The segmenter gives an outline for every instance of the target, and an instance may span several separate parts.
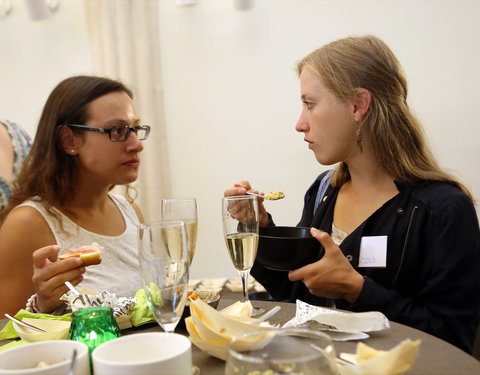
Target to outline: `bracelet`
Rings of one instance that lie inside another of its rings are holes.
[[[36,299],[37,295],[35,292],[35,294],[34,294],[28,299],[26,305],[25,310],[29,312],[35,313],[39,312]]]

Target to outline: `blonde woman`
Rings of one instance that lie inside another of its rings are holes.
[[[407,103],[407,81],[398,60],[384,42],[373,36],[342,38],[312,52],[298,63],[303,109],[296,126],[319,163],[336,167],[318,177],[305,195],[305,205],[299,226],[312,227],[311,232],[323,246],[326,254],[318,261],[287,273],[269,270],[256,262],[251,273],[276,299],[294,302],[297,298],[316,305],[328,305],[352,311],[379,310],[390,319],[422,330],[446,340],[467,351],[471,350],[480,315],[480,276],[480,238],[478,222],[471,195],[461,183],[440,169],[426,145],[421,126],[412,114]],[[226,191],[224,195],[238,195],[252,189],[248,181],[241,181]],[[261,225],[274,225],[268,213],[261,207]]]

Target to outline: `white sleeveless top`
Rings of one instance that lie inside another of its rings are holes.
[[[142,288],[137,251],[137,225],[139,221],[135,211],[130,203],[121,195],[109,194],[109,196],[119,209],[126,225],[125,231],[120,236],[108,236],[94,233],[80,227],[54,207],[53,209],[62,219],[64,230],[63,232],[58,221],[48,213],[41,203],[31,200],[26,201],[16,207],[29,206],[40,212],[48,224],[57,243],[61,249],[71,249],[96,242],[103,247],[102,260],[101,264],[86,267],[86,271],[83,276],[84,278],[78,287],[87,287],[100,292],[105,290],[120,297],[124,296],[129,297],[133,296],[138,289]]]

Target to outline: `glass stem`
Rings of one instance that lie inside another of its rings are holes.
[[[249,301],[248,292],[248,280],[249,272],[247,271],[239,271],[242,283],[242,298],[241,302],[245,302]]]

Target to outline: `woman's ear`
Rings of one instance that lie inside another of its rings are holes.
[[[364,118],[368,111],[370,107],[372,99],[372,94],[368,90],[361,88],[357,88],[355,96],[352,101],[353,107],[353,116],[355,122],[359,122]]]
[[[78,151],[79,142],[78,139],[73,132],[68,126],[61,126],[60,131],[60,142],[63,149],[65,153],[72,155],[76,155]]]

